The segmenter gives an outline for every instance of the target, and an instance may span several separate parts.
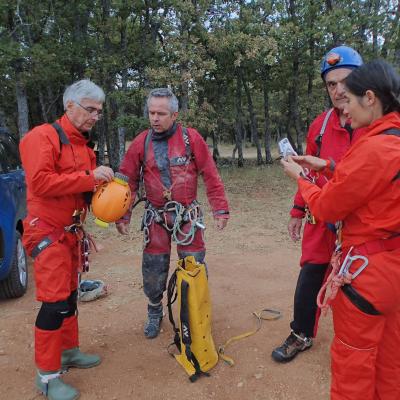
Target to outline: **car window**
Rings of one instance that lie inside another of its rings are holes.
[[[0,168],[0,172],[4,173],[5,172],[15,170],[21,168],[21,164],[18,150],[18,146],[15,140],[11,136],[7,135],[0,135],[0,162],[1,166]]]

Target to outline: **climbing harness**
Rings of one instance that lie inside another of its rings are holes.
[[[142,230],[144,234],[144,246],[145,248],[150,241],[150,233],[149,228],[153,222],[157,223],[167,230],[171,235],[173,241],[182,246],[188,246],[193,242],[197,229],[205,229],[203,213],[199,203],[195,200],[187,207],[176,201],[168,201],[163,208],[156,208],[147,200],[142,220]],[[186,232],[183,228],[184,226],[188,228]]]
[[[315,225],[317,222],[315,218],[312,214],[308,206],[306,205],[304,209],[305,209],[305,214],[306,222],[312,225]]]
[[[350,247],[342,263],[340,262],[342,253],[340,245],[338,245],[332,257],[331,262],[332,270],[327,280],[320,290],[317,297],[317,304],[325,313],[336,296],[339,289],[340,288],[352,303],[363,312],[372,315],[380,315],[380,312],[366,299],[351,286],[351,282],[368,266],[368,260],[367,255],[370,255],[386,251],[392,251],[400,248],[400,234],[396,234],[386,239],[380,239],[369,241],[359,245]],[[364,262],[354,272],[350,272],[351,265],[355,260],[360,260]]]
[[[41,229],[49,230],[51,232],[39,242],[34,248],[31,253],[31,257],[35,258],[44,250],[53,243],[57,241],[62,240],[67,232],[77,236],[78,254],[79,261],[78,264],[78,272],[87,272],[89,269],[89,256],[91,249],[95,250],[97,253],[97,247],[92,237],[83,229],[82,216],[84,214],[84,210],[75,210],[72,216],[72,224],[61,228],[55,228],[52,225],[48,224],[37,217],[32,219],[29,223],[32,226],[36,226]]]
[[[342,263],[341,262],[342,255],[341,246],[339,245],[332,256],[330,263],[332,269],[330,274],[318,293],[317,300],[317,305],[321,308],[322,312],[326,313],[337,294],[338,290],[346,284],[350,285],[352,280],[356,278],[366,267],[368,265],[368,261],[367,257],[360,255],[356,255],[352,256],[353,247],[350,248],[345,257]],[[353,273],[350,273],[350,267],[355,260],[362,260],[363,264]]]
[[[222,345],[218,347],[218,353],[220,358],[224,361],[230,366],[233,366],[235,363],[232,357],[225,355],[225,348],[232,343],[248,337],[253,335],[261,329],[263,320],[268,320],[270,321],[280,319],[282,315],[281,311],[266,308],[258,312],[255,311],[251,314],[256,317],[256,327],[255,329],[236,336],[230,338]],[[267,315],[262,315],[265,313]]]
[[[168,283],[168,309],[169,319],[173,327],[174,333],[174,341],[168,347],[168,351],[185,370],[188,375],[191,382],[193,382],[202,375],[209,376],[207,372],[217,364],[218,360],[218,356],[211,333],[211,304],[209,292],[207,275],[205,265],[197,262],[193,256],[188,256],[178,261],[178,266],[172,275]],[[179,324],[177,329],[173,316],[172,305],[177,300],[177,304],[179,319]],[[175,344],[180,354],[172,354],[169,350],[169,347]]]

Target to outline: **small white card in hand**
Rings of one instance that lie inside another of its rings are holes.
[[[280,155],[285,159],[288,159],[286,158],[290,155],[298,156],[297,155],[296,151],[295,151],[287,138],[284,138],[278,142],[279,150]]]

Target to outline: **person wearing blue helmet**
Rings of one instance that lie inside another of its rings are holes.
[[[299,352],[310,349],[316,336],[320,311],[317,306],[316,299],[324,280],[335,245],[336,238],[334,225],[318,221],[312,216],[301,195],[298,191],[294,197],[294,205],[290,212],[288,227],[289,236],[295,243],[301,239],[301,228],[305,219],[302,241],[302,253],[300,261],[301,267],[294,296],[294,306],[293,319],[290,324],[291,332],[284,342],[272,351],[272,358],[278,362],[288,362],[295,358]],[[320,72],[332,104],[331,108],[318,115],[310,126],[307,137],[306,154],[329,159],[336,163],[341,159],[351,145],[362,133],[363,129],[352,129],[343,111],[346,102],[344,80],[353,70],[363,64],[363,60],[357,51],[347,46],[338,46],[326,53],[322,60]],[[318,186],[322,187],[326,184],[329,178],[321,174],[314,174],[312,178]]]

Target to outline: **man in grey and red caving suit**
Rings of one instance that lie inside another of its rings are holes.
[[[133,193],[137,193],[141,185],[145,186],[146,202],[142,223],[144,234],[144,248],[142,262],[142,268],[144,291],[148,299],[148,318],[144,327],[144,333],[147,338],[154,338],[159,334],[163,313],[162,299],[166,286],[170,262],[171,239],[177,243],[177,251],[180,258],[192,255],[199,262],[204,263],[205,247],[203,236],[204,225],[202,211],[197,200],[198,175],[202,175],[217,229],[221,230],[226,226],[229,216],[228,204],[224,191],[224,187],[206,143],[200,134],[194,128],[186,128],[176,122],[178,114],[178,101],[172,91],[166,88],[159,88],[151,91],[147,99],[147,109],[151,128],[139,134],[131,144],[121,165],[120,171],[129,177],[129,183]],[[122,234],[128,234],[130,219],[130,211],[117,224],[117,230]]]

